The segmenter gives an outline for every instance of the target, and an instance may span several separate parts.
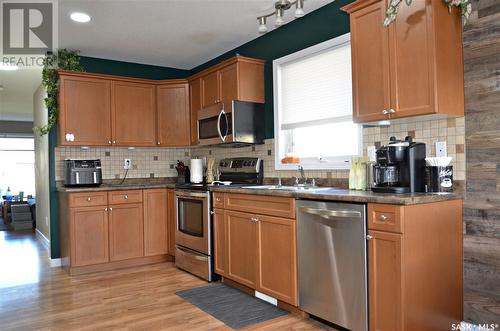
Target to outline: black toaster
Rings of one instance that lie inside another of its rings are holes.
[[[64,180],[64,186],[98,186],[102,184],[102,177],[101,162],[99,159],[93,160],[86,160],[66,159],[64,166],[65,173]]]

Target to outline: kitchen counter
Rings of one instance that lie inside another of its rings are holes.
[[[79,192],[109,191],[124,190],[144,189],[163,188],[175,188],[175,179],[167,178],[158,178],[156,179],[130,179],[121,184],[121,180],[115,180],[105,181],[102,185],[95,187],[65,187],[61,182],[57,182],[57,191],[70,193]]]
[[[221,192],[260,195],[291,197],[298,199],[309,199],[331,201],[356,202],[359,203],[379,203],[388,204],[409,205],[430,203],[444,201],[462,199],[462,194],[458,193],[411,193],[405,194],[377,193],[369,191],[362,191],[334,188],[327,190],[290,191],[277,189],[268,189],[246,188],[230,186],[218,186],[209,188],[214,192]]]

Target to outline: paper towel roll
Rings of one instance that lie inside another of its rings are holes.
[[[191,165],[190,170],[190,181],[193,183],[202,183],[203,181],[203,160],[201,159],[191,159],[190,164]]]

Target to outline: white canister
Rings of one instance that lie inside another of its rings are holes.
[[[202,183],[203,181],[203,160],[201,159],[191,159],[190,162],[190,182],[195,183]]]

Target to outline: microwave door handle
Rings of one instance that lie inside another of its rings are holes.
[[[221,110],[221,112],[219,114],[217,122],[217,129],[220,139],[224,142],[226,138],[226,136],[223,136],[220,128],[221,120],[223,114],[225,114],[224,110]],[[227,122],[227,117],[226,120]]]

